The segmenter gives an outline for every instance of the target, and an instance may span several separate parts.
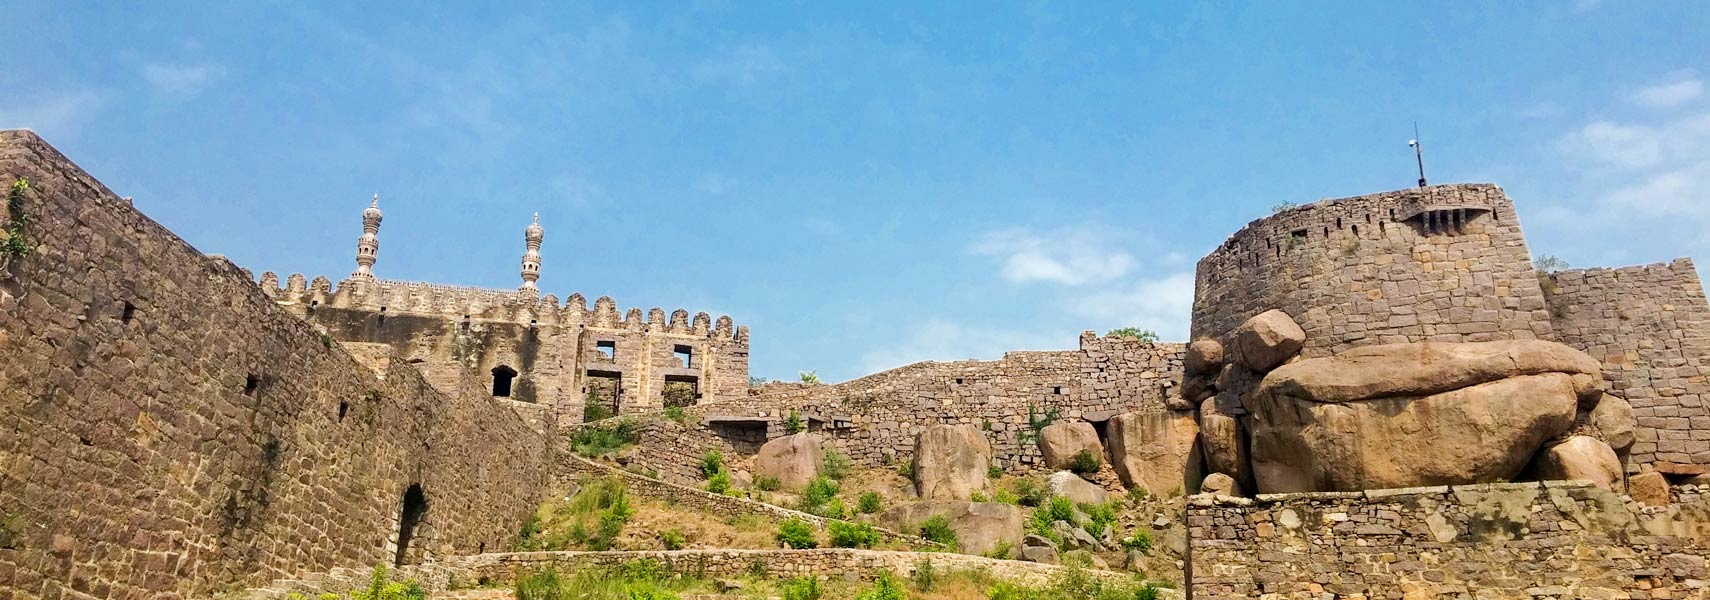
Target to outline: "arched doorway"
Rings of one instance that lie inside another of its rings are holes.
[[[402,498],[395,561],[395,566],[402,567],[408,554],[409,545],[428,508],[426,499],[422,489],[419,484],[411,484],[405,491]]]

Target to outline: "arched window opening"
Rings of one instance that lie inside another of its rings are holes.
[[[511,394],[513,380],[517,375],[517,371],[505,365],[500,365],[492,370],[493,381],[492,386],[492,395],[496,397],[509,397]]]
[[[410,544],[428,508],[424,493],[419,484],[411,484],[406,490],[402,498],[395,561],[395,567],[402,567],[405,563]]]

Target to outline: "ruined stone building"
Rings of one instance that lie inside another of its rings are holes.
[[[565,303],[539,290],[544,232],[537,216],[525,230],[519,287],[512,291],[379,279],[373,274],[383,216],[377,195],[362,215],[363,232],[357,243],[356,270],[334,287],[327,278],[290,275],[282,288],[275,273],[264,273],[259,280],[264,293],[340,342],[382,344],[422,371],[429,381],[444,389],[481,384],[519,409],[561,424],[741,397],[748,387],[748,329],[724,315],[714,321],[703,311],[692,318],[681,308],[667,315],[655,307],[644,316],[636,307],[621,315],[611,297],[599,297],[590,311],[582,294],[572,294]]]

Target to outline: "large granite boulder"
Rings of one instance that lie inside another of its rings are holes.
[[[1187,375],[1196,375],[1200,376],[1215,375],[1222,366],[1224,359],[1224,349],[1220,343],[1212,339],[1201,339],[1193,342],[1188,345],[1184,359],[1184,369]]]
[[[1624,452],[1631,447],[1636,440],[1635,431],[1637,425],[1633,409],[1628,401],[1617,396],[1605,394],[1589,415],[1589,422],[1603,440],[1617,452]]]
[[[1046,488],[1051,496],[1065,496],[1077,504],[1102,504],[1108,500],[1108,493],[1103,487],[1085,480],[1073,472],[1067,471],[1058,471],[1046,477]]]
[[[1019,553],[1020,560],[1046,564],[1058,564],[1058,546],[1047,538],[1033,534],[1029,534],[1024,537]]]
[[[1104,454],[1096,429],[1090,423],[1083,421],[1053,423],[1042,428],[1038,437],[1038,443],[1044,464],[1048,469],[1066,469],[1072,466],[1074,457],[1084,450],[1102,461]]]
[[[1574,374],[1599,372],[1596,361],[1583,353],[1553,342],[1525,341],[1396,344],[1361,348],[1330,357],[1299,361],[1279,367],[1264,378],[1255,393],[1243,398],[1249,415],[1250,455],[1257,493],[1340,491],[1500,481],[1518,476],[1545,442],[1572,428],[1583,385],[1576,385]]]
[[[1668,482],[1662,473],[1655,471],[1647,471],[1629,476],[1627,483],[1627,493],[1635,501],[1648,506],[1666,506],[1672,501],[1672,497]]]
[[[1024,519],[1022,510],[1016,505],[992,502],[940,501],[923,501],[894,506],[879,515],[879,521],[887,527],[897,531],[912,531],[925,521],[935,516],[945,516],[956,535],[962,553],[984,555],[1006,542],[1012,547],[1020,544],[1024,533]]]
[[[1222,496],[1242,496],[1244,492],[1235,479],[1223,473],[1213,473],[1204,479],[1200,493]]]
[[[992,461],[992,450],[989,442],[979,430],[970,425],[934,425],[925,428],[916,438],[912,467],[918,496],[925,500],[968,500],[975,492],[986,493],[990,485],[987,470]]]
[[[1199,423],[1199,441],[1205,464],[1205,472],[1222,473],[1233,478],[1244,489],[1255,489],[1251,469],[1245,430],[1238,417],[1219,411],[1216,401],[1209,399],[1202,404]]]
[[[1238,360],[1250,370],[1262,373],[1284,363],[1300,351],[1306,339],[1305,331],[1285,312],[1274,309],[1251,317],[1236,328],[1232,334],[1234,353]]]
[[[1200,462],[1195,441],[1200,429],[1189,412],[1151,413],[1131,412],[1111,417],[1106,426],[1110,451],[1111,466],[1125,486],[1143,488],[1153,495],[1163,495],[1188,490],[1190,481],[1198,478]]]
[[[1539,480],[1578,480],[1589,481],[1601,488],[1619,493],[1622,485],[1622,465],[1615,451],[1606,443],[1590,436],[1576,435],[1546,447],[1535,456],[1529,471],[1531,478]]]
[[[773,439],[762,445],[755,459],[755,469],[760,475],[777,478],[782,489],[794,492],[803,490],[811,479],[817,476],[823,455],[818,435],[802,432]]]

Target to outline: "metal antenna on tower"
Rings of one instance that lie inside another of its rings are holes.
[[[1426,187],[1427,183],[1423,167],[1422,152],[1422,146],[1419,141],[1417,122],[1414,122],[1414,138],[1409,140],[1408,145],[1415,150],[1419,176],[1418,183],[1418,187]]]

